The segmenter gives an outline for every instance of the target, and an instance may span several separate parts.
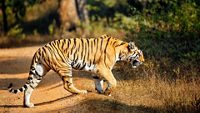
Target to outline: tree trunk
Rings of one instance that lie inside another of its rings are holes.
[[[86,8],[86,0],[76,0],[76,5],[79,17],[82,23],[85,23],[87,26],[89,23],[89,21],[88,12]]]
[[[5,0],[2,0],[1,4],[2,2],[2,7],[1,7],[3,15],[3,25],[4,33],[6,34],[8,30],[8,25],[7,18],[6,9]]]
[[[73,30],[76,30],[77,27],[81,25],[87,25],[85,26],[89,25],[88,12],[85,6],[86,6],[86,0],[59,0],[59,7],[58,11],[60,23],[60,27],[63,33],[64,32],[67,30],[69,31]]]
[[[59,8],[58,10],[60,22],[60,26],[62,31],[69,30],[69,31],[71,30],[75,30],[78,24],[79,26],[80,22],[77,12],[75,0],[59,0]]]

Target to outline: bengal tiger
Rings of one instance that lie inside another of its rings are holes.
[[[76,88],[73,84],[72,77],[72,69],[89,71],[93,73],[92,75],[94,79],[96,92],[107,95],[110,95],[112,91],[116,86],[116,80],[111,71],[114,65],[118,61],[126,61],[131,62],[133,69],[144,62],[143,52],[135,46],[134,42],[130,42],[128,43],[112,37],[107,35],[103,35],[98,38],[81,38],[61,39],[50,42],[45,45],[37,50],[34,55],[32,61],[30,68],[29,76],[24,86],[18,89],[13,89],[10,83],[9,91],[12,93],[24,92],[24,107],[32,107],[35,105],[30,102],[30,97],[33,91],[40,82],[45,75],[50,69],[58,73],[62,80],[65,88],[68,92],[79,94],[83,94],[87,93],[87,90],[80,90]],[[106,81],[107,85],[107,89],[103,90],[103,81]]]

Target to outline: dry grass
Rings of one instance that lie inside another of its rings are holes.
[[[143,78],[133,81],[120,81],[119,83],[118,90],[114,96],[119,99],[119,100],[127,103],[130,105],[141,105],[156,109],[157,111],[168,112],[199,112],[200,108],[200,94],[199,83],[196,82],[198,81],[193,81],[188,83],[183,80],[177,80],[176,82],[170,83],[160,79],[154,77],[150,77],[152,78],[142,79]]]
[[[124,68],[119,70],[117,65],[114,73],[118,75],[117,77],[119,82],[118,83],[117,92],[116,90],[113,96],[118,100],[118,101],[126,103],[127,105],[134,106],[144,106],[148,108],[152,108],[154,110],[151,112],[161,112],[166,113],[164,112],[177,113],[199,113],[200,111],[200,78],[198,77],[191,77],[187,78],[183,76],[179,77],[182,76],[180,74],[178,78],[171,79],[170,76],[171,73],[166,73],[164,77],[162,77],[160,73],[158,71],[155,65],[151,64],[152,63],[148,60],[146,65],[139,67],[139,69],[132,70],[127,66],[123,66]],[[119,68],[120,67],[125,64],[120,64]],[[187,73],[191,75],[193,74],[191,73]],[[160,68],[159,65],[158,68]]]

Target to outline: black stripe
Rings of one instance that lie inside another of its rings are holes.
[[[35,77],[37,80],[41,80],[42,79],[42,75],[41,77],[37,72],[36,70],[35,73]]]
[[[63,52],[57,47],[59,46],[54,44],[53,43],[54,51],[55,49],[61,59],[63,63],[64,61],[65,63],[65,60],[63,56],[65,56],[61,53]]]
[[[51,55],[55,54],[54,53],[51,47],[47,47],[47,48]]]
[[[51,48],[52,47],[52,43],[54,42],[50,42],[49,44]]]
[[[59,44],[59,40],[55,40],[54,42],[55,46],[58,46]]]
[[[94,40],[91,40],[91,53],[93,53],[93,45],[94,47],[93,43],[94,45]]]
[[[71,39],[68,39],[68,49],[71,43]]]
[[[36,53],[37,53],[36,51],[33,57],[33,59],[31,63],[31,64],[35,63],[34,62],[35,57],[36,59]],[[32,67],[32,64],[31,66],[31,68],[33,68],[35,67]]]
[[[58,40],[58,42],[59,46],[61,42],[60,41],[62,40]]]
[[[83,58],[82,60],[84,61],[81,63],[85,63],[85,57],[86,55],[84,53]]]
[[[66,40],[64,38],[63,40],[61,48],[62,46],[61,50],[62,48],[64,51],[64,47]]]
[[[76,64],[78,60],[78,56],[74,61],[75,65]]]
[[[120,44],[115,46],[116,47],[126,44],[125,42],[121,42]]]
[[[77,42],[75,37],[74,42],[74,49],[76,46],[76,42]]]
[[[90,58],[89,63],[89,67],[91,67],[92,62]]]
[[[75,63],[76,62],[72,62],[71,65],[73,67]]]
[[[49,56],[47,56],[47,52],[46,48],[43,48],[44,53],[43,51],[43,57],[46,57],[42,59],[44,60],[46,64],[50,65],[50,61],[49,63],[50,59],[49,61]],[[49,62],[46,61],[47,59],[48,61]],[[47,49],[48,49],[48,48],[47,47]]]
[[[28,88],[26,84],[23,86],[26,90]]]
[[[86,49],[87,44],[84,44],[84,47],[83,50],[84,48],[83,57],[82,59],[84,61],[81,63],[85,63],[86,52],[88,51],[86,51],[87,47]]]
[[[76,39],[74,39],[74,43],[72,51],[73,51],[74,48],[75,50],[75,52],[73,54],[73,59],[75,59],[77,51],[76,47],[75,49],[76,45]]]
[[[85,51],[85,55],[84,62],[87,62],[88,56],[89,48],[88,44],[89,46],[87,39],[86,40]]]
[[[76,50],[74,54],[76,56],[74,57],[75,60],[74,60],[76,64],[79,58],[79,54],[78,51],[80,50],[80,43],[78,43],[78,47],[76,48]],[[75,57],[76,57],[76,58]]]
[[[72,76],[63,76],[61,77],[64,82],[65,77],[66,78],[72,78]]]
[[[82,38],[81,39],[82,48],[81,55],[81,59],[83,59],[84,46],[84,42]]]
[[[102,50],[103,42],[104,41],[102,37],[101,36],[101,41],[100,48],[100,52]]]
[[[115,45],[117,41],[115,40],[113,44],[114,47],[117,47]]]
[[[74,61],[78,59],[77,53],[77,49],[76,49],[73,55],[73,57]]]
[[[107,41],[104,52],[106,55],[107,47],[108,45],[111,38],[110,37]]]
[[[29,75],[33,74],[34,75],[36,73],[32,72],[34,70],[30,70]]]
[[[114,46],[114,52],[115,62],[116,60],[116,50]]]
[[[90,43],[88,38],[87,40],[88,45],[87,58],[87,62],[89,60],[90,48]]]
[[[17,92],[17,90],[14,90],[15,95]]]
[[[29,86],[33,89],[36,89],[30,84]]]
[[[23,90],[22,88],[19,89],[21,93]]]
[[[41,48],[39,48],[38,51],[38,55],[41,56]]]
[[[99,79],[99,77],[97,76],[93,76],[94,79]]]
[[[80,43],[78,43],[78,47],[77,50],[80,50]]]
[[[28,77],[28,80],[32,80],[33,78],[32,77]]]
[[[84,64],[80,69],[80,70],[84,69],[84,68],[86,65],[86,63],[84,63]]]
[[[61,44],[62,44],[60,39],[59,41],[58,39],[57,46],[60,51]]]
[[[94,55],[93,64],[95,63],[96,55],[98,51],[98,39],[96,38],[94,41],[97,42],[93,44],[95,44],[96,51]],[[97,40],[97,41],[96,41],[96,40]]]
[[[36,53],[36,55],[33,61],[33,63],[37,63],[38,62],[39,54],[39,49]]]
[[[51,50],[53,49],[53,52],[51,53],[56,53],[54,52],[59,50],[56,49],[56,47],[53,42],[50,44]]]
[[[81,64],[79,62],[76,67],[78,70],[80,68]]]
[[[104,62],[107,67],[106,62],[106,57],[107,53],[106,55],[107,47],[111,38],[110,37],[107,41],[104,52]]]
[[[39,76],[40,79],[41,75],[39,75],[37,71],[35,71],[35,75]]]

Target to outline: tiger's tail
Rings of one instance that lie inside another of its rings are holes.
[[[27,81],[24,85],[23,87],[22,85],[22,87],[18,89],[13,89],[13,87],[12,89],[13,85],[11,82],[8,87],[9,92],[14,93],[16,94],[20,92],[24,92],[28,87],[32,87],[32,85],[30,84],[32,84],[31,80],[32,80],[34,76],[37,76],[37,73],[35,73],[36,71],[35,70],[35,66],[37,63],[39,59],[38,54],[39,49],[35,54],[32,61],[31,66],[30,73],[29,71],[29,76]],[[30,75],[33,75],[33,77],[30,77]]]
[[[13,84],[11,82],[8,88],[9,92],[17,94],[17,93],[22,92],[23,92],[28,88],[29,84],[26,83],[24,86],[18,89],[14,89],[12,88]]]

